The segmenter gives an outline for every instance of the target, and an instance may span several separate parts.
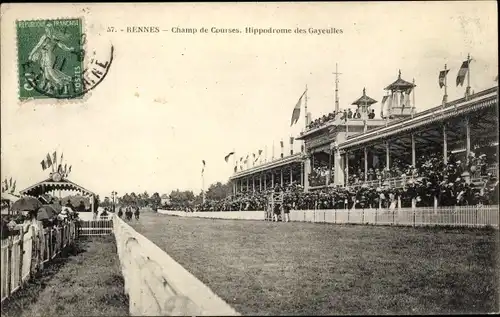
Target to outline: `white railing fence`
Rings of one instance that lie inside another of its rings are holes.
[[[78,224],[78,236],[94,236],[111,235],[113,232],[113,221],[111,217],[107,217],[101,220],[79,221]]]
[[[150,315],[158,316],[187,315],[191,316],[200,315],[239,315],[234,309],[216,295],[205,285],[174,260],[170,256],[149,240],[137,232],[117,216],[113,216],[113,221],[118,253],[122,268],[122,272],[125,282],[125,291],[129,296],[129,311],[131,315]]]
[[[499,228],[499,206],[464,206],[442,207],[435,208],[429,207],[385,209],[341,209],[323,210],[319,209],[313,210],[292,210],[290,213],[290,221],[322,223],[347,224],[395,225],[412,226],[446,226],[469,227],[483,227],[488,226]],[[158,210],[158,213],[168,215],[187,217],[222,219],[259,220],[266,220],[266,211],[244,211],[190,212],[162,210]]]
[[[2,302],[23,286],[25,282],[31,278],[33,273],[43,268],[43,264],[53,259],[65,248],[73,243],[76,238],[76,227],[74,222],[70,222],[62,227],[58,227],[50,229],[44,229],[37,234],[34,227],[30,226],[21,229],[19,235],[11,236],[5,239],[1,240],[1,274],[0,272],[1,280],[0,284]]]
[[[499,211],[498,206],[453,206],[455,207],[404,208],[389,210],[391,209],[363,209],[315,210],[290,211],[290,221],[343,224],[395,225],[408,226],[444,226],[467,227],[489,227],[499,228]]]

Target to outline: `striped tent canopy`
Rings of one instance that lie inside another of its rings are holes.
[[[401,70],[399,70],[399,72],[398,79],[394,82],[385,88],[385,90],[391,91],[398,90],[398,91],[405,90],[412,88],[416,87],[414,86],[417,86],[412,83],[406,81],[401,78]]]
[[[51,177],[45,180],[35,184],[25,189],[20,191],[19,193],[24,196],[25,195],[34,197],[38,197],[52,191],[57,190],[63,190],[80,192],[84,195],[89,196],[95,196],[95,194],[81,186],[74,183],[67,179],[62,179],[58,181],[54,181]]]

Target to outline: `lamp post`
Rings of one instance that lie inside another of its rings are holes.
[[[112,191],[112,199],[113,208],[112,210],[114,214],[115,212],[115,198],[117,197],[117,193],[116,191]]]

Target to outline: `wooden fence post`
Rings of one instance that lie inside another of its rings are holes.
[[[21,228],[20,232],[21,232],[20,236],[19,249],[20,258],[19,273],[20,278],[19,281],[19,287],[22,287],[23,283],[22,284],[23,275],[23,271],[24,253],[25,253],[24,248],[24,228]]]
[[[12,252],[13,240],[12,236],[8,236],[8,242],[7,261],[7,296],[11,296],[12,284]]]
[[[475,214],[475,221],[474,223],[477,228],[478,224],[478,208],[476,207],[474,208]]]

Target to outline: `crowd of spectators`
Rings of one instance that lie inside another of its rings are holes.
[[[313,129],[321,126],[329,122],[335,120],[338,116],[341,120],[345,121],[348,119],[361,119],[361,113],[359,107],[354,113],[350,108],[339,112],[334,111],[328,114],[322,116],[312,121],[308,124],[307,129]],[[368,119],[375,119],[375,112],[373,109],[367,115]]]
[[[300,184],[294,183],[288,186],[264,191],[248,192],[239,193],[221,200],[208,200],[204,203],[191,206],[188,211],[235,211],[266,210],[269,197],[272,192],[283,193],[283,202],[293,210],[362,208],[395,208],[399,200],[401,207],[412,207],[412,201],[415,207],[433,207],[437,201],[437,206],[490,205],[498,204],[498,179],[490,173],[486,173],[486,155],[475,156],[471,153],[470,165],[466,166],[453,155],[449,156],[447,164],[444,164],[441,154],[432,153],[417,159],[417,168],[396,159],[390,169],[383,168],[370,170],[368,179],[381,181],[364,183],[364,177],[362,173],[352,175],[355,179],[349,187],[329,187],[313,191],[305,192]],[[463,176],[464,171],[472,172],[478,169],[484,171],[485,179],[479,184],[475,184],[466,180]],[[402,177],[402,186],[396,187],[390,186],[386,181],[389,177]]]
[[[72,210],[64,206],[59,213],[53,215],[49,218],[38,220],[38,211],[21,212],[10,215],[4,215],[0,218],[1,224],[1,238],[3,239],[9,236],[19,235],[22,229],[25,233],[29,226],[33,225],[42,229],[50,229],[62,227],[67,223],[79,219],[78,212]]]
[[[314,167],[311,171],[308,178],[309,178],[309,185],[313,187],[318,186],[322,186],[326,185],[328,177],[331,184],[334,180],[334,168],[332,168],[330,172],[328,166],[317,166],[319,167]]]

